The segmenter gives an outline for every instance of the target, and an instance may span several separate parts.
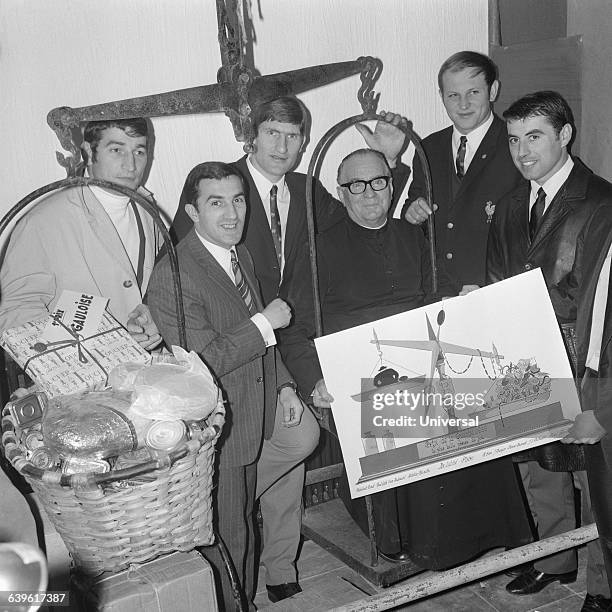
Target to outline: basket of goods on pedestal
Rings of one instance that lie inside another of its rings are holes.
[[[47,407],[46,413],[55,406],[68,407],[93,399],[126,426],[120,436],[127,442],[123,452],[110,457],[119,449],[88,456],[62,457],[57,451],[59,439],[66,450],[68,434],[59,435],[43,424],[44,437],[39,435],[37,448],[27,448],[26,439],[31,446],[33,431],[23,431],[8,403],[2,414],[2,442],[7,459],[28,481],[67,547],[79,571],[92,576],[105,572],[116,572],[173,551],[187,551],[214,543],[211,500],[215,443],[224,421],[225,411],[220,399],[207,420],[182,424],[178,434],[175,427],[157,427],[157,436],[151,425],[143,434],[142,423],[131,427],[131,440],[125,416],[119,409],[104,405],[98,396],[121,400],[120,393],[111,391],[104,397],[101,391],[54,397]],[[80,423],[92,422],[109,437],[110,431],[116,440],[119,428],[92,417],[91,411]],[[79,432],[71,431],[72,439],[79,438]],[[174,444],[172,450],[157,449]]]
[[[151,364],[151,356],[137,345],[126,330],[102,307],[98,317],[93,317],[93,303],[103,297],[65,292],[59,298],[78,305],[79,315],[88,322],[76,327],[63,319],[65,314],[59,307],[48,317],[3,331],[0,344],[36,384],[36,391],[9,402],[2,412],[2,448],[5,456],[29,483],[67,547],[79,573],[90,576],[120,571],[174,551],[186,551],[215,543],[211,501],[215,446],[225,419],[222,399],[209,371],[196,355],[174,346],[174,355]],[[125,195],[150,214],[163,239],[172,269],[179,342],[186,349],[183,303],[176,251],[155,204],[131,189],[99,179],[72,177],[48,185],[26,196],[0,220],[0,236],[9,228],[12,221],[42,196],[58,189],[94,186]]]

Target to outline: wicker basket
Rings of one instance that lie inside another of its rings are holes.
[[[224,421],[225,411],[221,401],[207,420],[207,427],[177,449],[139,466],[101,474],[79,474],[67,476],[57,472],[45,472],[33,466],[25,457],[25,452],[10,431],[11,417],[3,413],[3,445],[6,456],[32,487],[44,509],[64,541],[79,572],[90,575],[123,570],[135,563],[142,563],[171,551],[190,551],[197,546],[213,544],[211,495],[214,464],[214,446]],[[135,482],[134,477],[147,474],[151,481]]]

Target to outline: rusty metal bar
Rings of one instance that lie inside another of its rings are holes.
[[[342,606],[334,608],[331,612],[372,612],[389,610],[467,583],[546,556],[581,545],[598,538],[597,525],[592,524],[543,540],[514,549],[482,558],[457,568],[429,575],[386,590],[382,593]]]
[[[76,108],[65,106],[52,109],[47,116],[47,123],[56,134],[63,148],[71,153],[74,159],[70,161],[58,156],[59,163],[70,170],[78,165],[79,149],[73,141],[73,131],[84,121],[122,119],[137,117],[155,117],[217,112],[226,112],[232,123],[236,139],[241,142],[251,138],[250,110],[265,101],[286,95],[296,95],[359,73],[365,70],[372,71],[372,66],[381,61],[368,57],[361,57],[356,60],[315,66],[263,76],[253,77],[251,70],[239,64],[228,73],[228,67],[221,68],[221,78],[231,78],[217,83]],[[371,100],[371,92],[367,94]]]

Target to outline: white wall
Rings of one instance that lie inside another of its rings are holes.
[[[27,193],[47,183],[64,177],[64,170],[56,163],[54,151],[61,149],[55,135],[46,124],[46,112],[57,106],[81,106],[215,82],[220,59],[217,43],[215,3],[211,0],[0,0],[0,109],[2,118],[0,208],[2,214]],[[483,51],[487,49],[487,0],[252,0],[256,34],[255,61],[263,74],[323,63],[352,60],[364,54],[382,58],[385,68],[376,89],[382,93],[379,109],[399,111],[413,121],[415,130],[422,136],[447,124],[435,81],[439,64],[451,53],[466,48]],[[155,119],[156,145],[155,159],[148,183],[163,207],[173,213],[187,172],[198,162],[215,159],[230,161],[242,155],[242,145],[235,141],[229,120],[222,114]],[[310,151],[325,131],[339,120],[362,112],[356,98],[358,75],[301,96],[314,115]],[[324,182],[333,189],[333,175],[340,156],[361,144],[359,134],[346,135],[330,153],[323,171]],[[300,168],[305,172],[310,158],[307,151]]]

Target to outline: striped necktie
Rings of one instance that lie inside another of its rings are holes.
[[[241,268],[234,250],[231,250],[231,265],[235,280],[235,284],[251,315],[257,314],[257,308],[248,284],[242,273]]]
[[[463,179],[465,172],[464,168],[466,151],[467,136],[461,136],[460,140],[460,144],[457,152],[456,161],[456,172],[459,179]]]
[[[278,263],[280,268],[282,262],[282,233],[279,213],[277,203],[277,192],[278,190],[277,185],[273,185],[270,191],[270,223],[272,236],[273,240]]]

